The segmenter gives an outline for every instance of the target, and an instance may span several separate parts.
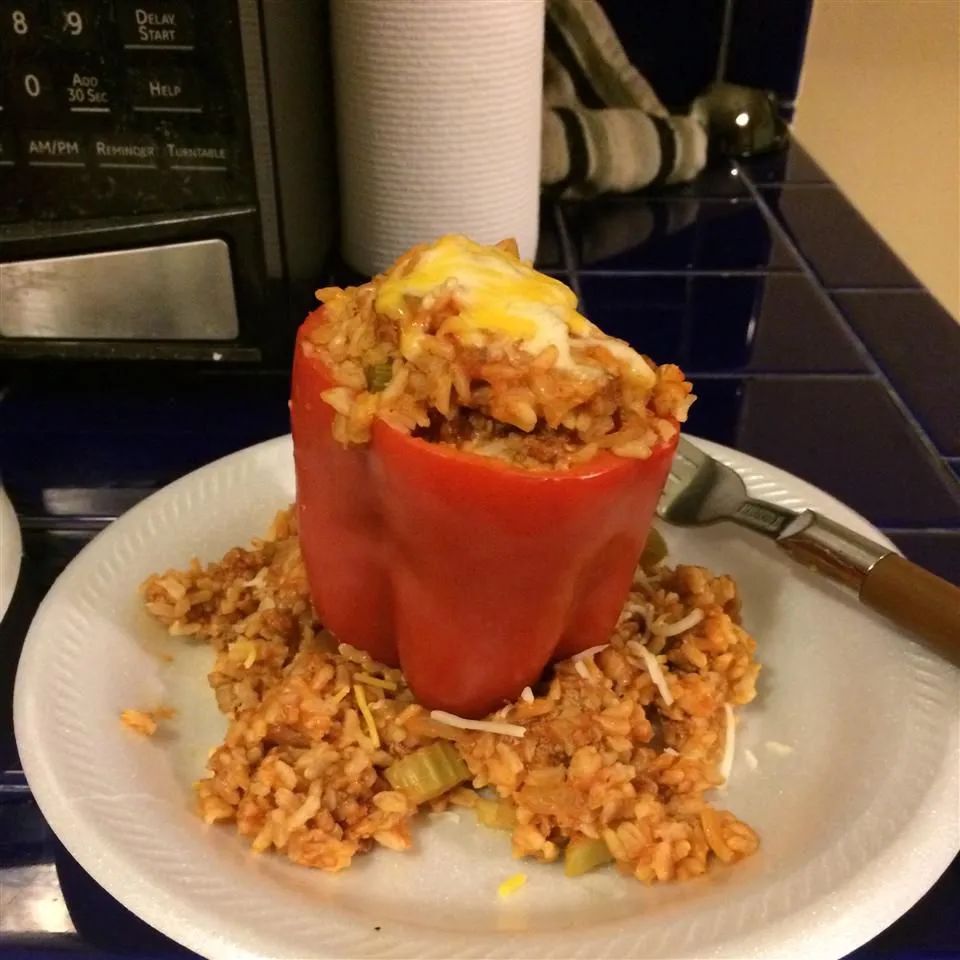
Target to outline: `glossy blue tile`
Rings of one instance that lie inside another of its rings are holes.
[[[87,950],[108,951],[112,954],[156,958],[190,958],[196,955],[163,935],[130,912],[94,881],[62,845],[57,843],[55,854],[56,865],[61,891],[79,940],[85,944]]]
[[[603,6],[629,58],[652,85],[662,102],[676,109],[683,109],[715,79],[723,24],[724,0],[674,0],[650,3],[633,0],[603,0]]]
[[[722,158],[716,158],[692,180],[686,183],[659,186],[653,189],[640,191],[638,195],[648,199],[658,198],[671,199],[682,197],[690,197],[704,199],[728,199],[748,196],[749,192],[739,169],[735,162]]]
[[[804,274],[713,276],[708,275],[678,276],[581,276],[582,304],[585,313],[605,331],[628,341],[659,362],[676,362],[689,372],[782,371],[866,371],[866,364],[831,303]]]
[[[26,867],[50,856],[53,846],[51,834],[29,790],[0,792],[0,885],[2,881],[4,867]]]
[[[927,291],[872,291],[852,293],[837,293],[834,298],[854,329],[888,376],[901,396],[945,455],[960,457],[960,325]]]
[[[645,199],[635,195],[588,203],[565,205],[563,215],[582,271],[747,271],[764,269],[793,270],[799,267],[776,230],[768,222],[756,204],[749,200]]]
[[[960,532],[894,532],[888,535],[903,552],[905,556],[951,582],[960,586]]]
[[[20,513],[37,514],[85,512],[84,502],[106,516],[120,512],[142,495],[203,464],[238,449],[289,431],[288,399],[289,379],[287,372],[235,380],[229,375],[196,376],[189,373],[147,371],[136,377],[123,370],[105,371],[94,377],[82,367],[74,367],[57,377],[46,378],[40,373],[13,383],[0,402],[0,465],[7,490]]]
[[[832,186],[785,185],[762,189],[762,196],[773,210],[825,286],[832,289],[848,287],[919,287],[916,279],[839,190]]]
[[[782,98],[792,100],[797,94],[812,0],[777,0],[776,4],[765,0],[733,0],[733,18],[724,79],[731,82],[773,91]]]
[[[869,377],[835,377],[787,378],[772,376],[760,378],[712,379],[693,380],[698,399],[691,410],[688,432],[708,437],[764,459],[813,483],[853,507],[878,526],[903,527],[947,526],[960,528],[960,491],[941,465],[930,456],[881,383]]]
[[[790,183],[830,183],[829,178],[826,174],[799,143],[793,140],[782,150],[736,161],[743,177],[759,185],[768,185]]]

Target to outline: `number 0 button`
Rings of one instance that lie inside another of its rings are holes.
[[[56,103],[52,79],[49,71],[43,64],[19,64],[8,73],[8,93],[11,104],[17,113],[25,117],[31,117],[50,112],[55,109]]]

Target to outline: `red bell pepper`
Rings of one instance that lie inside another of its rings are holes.
[[[566,471],[530,471],[408,435],[377,419],[368,445],[344,447],[332,437],[333,410],[320,396],[334,381],[319,356],[301,347],[313,328],[322,321],[322,307],[308,317],[299,332],[293,368],[291,405],[300,539],[312,596],[319,617],[339,640],[368,651],[376,660],[402,668],[413,691],[424,706],[475,718],[496,709],[538,679],[549,662],[608,641],[626,597],[675,448],[675,441],[657,448],[648,460],[627,459],[603,451],[586,464]]]

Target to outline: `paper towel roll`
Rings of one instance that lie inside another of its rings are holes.
[[[534,258],[538,226],[544,0],[333,0],[332,14],[343,254],[349,264],[367,275],[380,271],[410,246],[450,232],[462,232],[483,243],[515,236],[523,257]]]

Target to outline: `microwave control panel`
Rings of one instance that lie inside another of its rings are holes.
[[[254,200],[245,79],[237,7],[235,0],[0,0],[0,223],[120,217],[235,206]]]

